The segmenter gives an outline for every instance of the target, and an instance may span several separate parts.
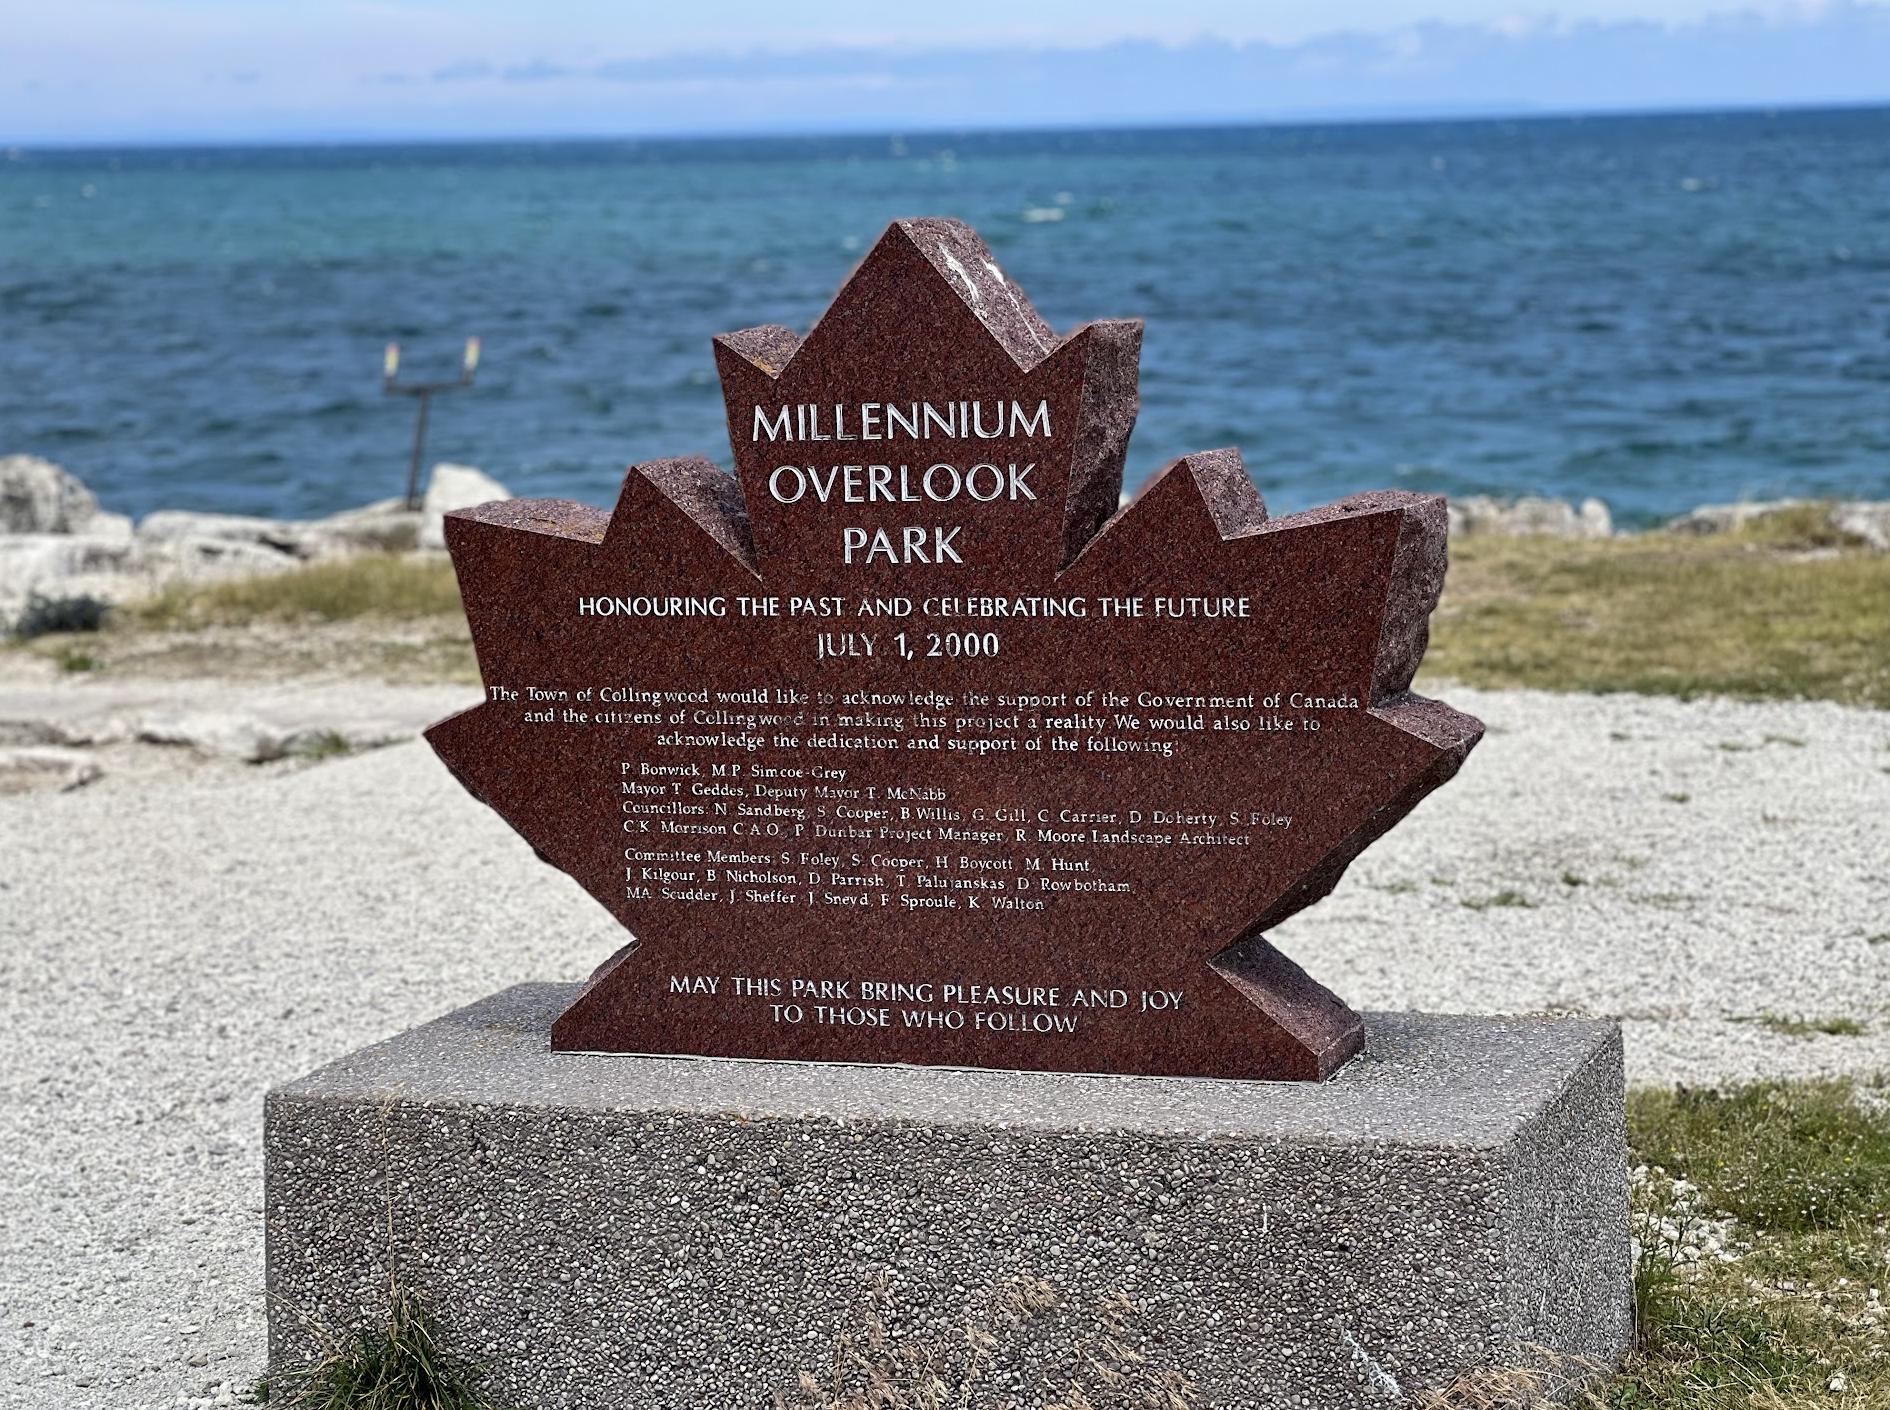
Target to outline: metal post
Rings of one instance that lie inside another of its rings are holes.
[[[424,444],[429,417],[432,388],[424,387],[416,390],[417,413],[406,492],[406,509],[416,511],[421,507],[420,492],[420,478],[423,461]]]
[[[383,388],[386,395],[410,395],[417,399],[417,414],[406,489],[405,503],[408,510],[418,510],[421,506],[420,480],[424,458],[424,445],[429,419],[431,398],[435,393],[453,390],[471,385],[479,362],[481,345],[479,337],[471,337],[466,340],[460,376],[456,380],[404,385],[397,381],[400,358],[400,344],[390,342],[385,348],[383,368]]]

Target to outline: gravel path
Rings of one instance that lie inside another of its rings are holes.
[[[260,1100],[266,1086],[517,980],[580,977],[618,945],[614,922],[456,788],[421,745],[408,744],[306,767],[170,773],[144,786],[0,798],[0,1405],[27,1407],[205,1405],[254,1378],[262,1355]],[[1706,1081],[1760,1074],[1890,1070],[1890,715],[1815,704],[1763,706],[1451,691],[1492,728],[1460,778],[1363,859],[1329,901],[1277,932],[1281,944],[1357,1006],[1476,1010],[1563,1008],[1623,1017],[1632,1079]],[[1790,1036],[1756,1020],[1768,1016],[1862,1022],[1864,1036]]]

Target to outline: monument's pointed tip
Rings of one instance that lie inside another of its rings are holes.
[[[651,533],[650,507],[657,502],[667,505],[696,528],[752,576],[758,569],[754,542],[741,489],[736,480],[700,455],[642,463],[629,469],[604,542],[607,548],[620,548],[639,536]],[[660,535],[673,534],[676,524],[673,518],[653,531]]]
[[[1191,453],[1177,461],[1172,469],[1192,486],[1220,536],[1229,539],[1254,531],[1267,521],[1268,513],[1263,497],[1251,479],[1238,447],[1225,447],[1207,451]]]
[[[1057,349],[1060,339],[1018,286],[1006,276],[989,246],[974,229],[960,221],[941,218],[899,220],[895,225],[923,258],[953,287],[976,317],[1022,369],[1033,367]]]
[[[1232,447],[1181,456],[1155,473],[1138,495],[1122,497],[1115,511],[1080,548],[1072,563],[1085,562],[1087,569],[1107,568],[1113,555],[1143,553],[1148,543],[1194,543],[1198,550],[1257,531],[1268,520],[1265,503],[1247,473],[1240,452]]]
[[[800,346],[801,338],[786,326],[770,324],[716,335],[713,340],[725,379],[730,369],[726,360],[731,357],[736,360],[736,368],[745,365],[771,379],[778,377]]]
[[[1003,271],[992,249],[974,229],[960,220],[942,217],[913,217],[895,220],[880,234],[845,280],[822,321],[845,309],[856,300],[875,301],[883,288],[904,286],[914,273],[930,270],[1021,369],[1030,370],[1058,349],[1061,341],[1022,291]]]
[[[1364,1049],[1362,1017],[1260,935],[1254,933],[1217,953],[1207,965],[1250,1004],[1257,1014],[1255,1041],[1268,1047],[1280,1070],[1302,1080],[1324,1080]]]
[[[1021,290],[1003,271],[988,244],[965,222],[943,217],[916,217],[894,220],[880,234],[849,273],[806,339],[781,325],[763,325],[715,336],[714,343],[725,384],[752,371],[776,381],[830,320],[846,326],[859,319],[871,321],[873,308],[887,298],[909,300],[913,276],[929,277],[963,306],[1021,370],[1029,370],[1060,349],[1063,343]]]

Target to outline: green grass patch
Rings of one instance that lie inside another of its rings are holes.
[[[1852,1410],[1890,1404],[1890,1351],[1883,1340],[1880,1296],[1888,1254],[1885,1196],[1890,1193],[1890,1126],[1875,1111],[1875,1095],[1840,1082],[1772,1082],[1725,1090],[1639,1090],[1629,1097],[1630,1158],[1655,1167],[1635,1191],[1637,1345],[1618,1375],[1578,1403],[1596,1410]]]
[[[370,618],[409,620],[460,616],[461,606],[456,580],[449,564],[435,559],[385,554],[366,554],[280,573],[213,583],[169,585],[151,597],[124,609],[122,614],[141,627],[171,630],[246,624],[259,621],[296,622],[339,622]]]
[[[1890,556],[1806,539],[1805,527],[1768,523],[1739,534],[1698,537],[1655,533],[1588,542],[1537,538],[1471,537],[1454,544],[1445,596],[1434,621],[1427,673],[1482,686],[1691,696],[1713,694],[1752,699],[1816,698],[1890,708]],[[1808,547],[1827,550],[1816,557],[1793,551]]]
[[[1476,911],[1495,909],[1520,908],[1524,909],[1535,908],[1536,903],[1524,893],[1513,889],[1504,889],[1486,897],[1478,898],[1464,898],[1460,903],[1463,907]]]
[[[319,732],[308,738],[298,742],[292,752],[295,757],[311,761],[317,761],[348,756],[354,752],[354,746],[346,736],[337,731],[329,730]]]
[[[1817,1035],[1834,1036],[1865,1036],[1870,1031],[1862,1022],[1846,1016],[1836,1016],[1823,1018],[1790,1016],[1767,1012],[1760,1014],[1735,1018],[1733,1022],[1754,1024],[1784,1036],[1807,1038]]]
[[[1849,1219],[1876,1219],[1890,1213],[1890,1125],[1859,1102],[1847,1082],[1766,1082],[1727,1091],[1687,1088],[1636,1093],[1633,1112],[1634,1144],[1643,1158],[1695,1183],[1713,1206],[1757,1230],[1802,1233],[1838,1227]]]
[[[1661,1294],[1659,1300],[1643,1310],[1646,1336],[1628,1368],[1594,1403],[1616,1410],[1772,1410],[1846,1403],[1829,1394],[1831,1371],[1825,1359],[1821,1330],[1788,1306],[1759,1305],[1739,1296],[1709,1293],[1686,1287]]]

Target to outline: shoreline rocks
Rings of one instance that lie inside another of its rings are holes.
[[[80,480],[54,463],[32,455],[17,454],[0,457],[0,534],[73,534],[88,529],[97,518],[108,517],[128,531],[131,521],[124,516],[105,516],[93,494]]]
[[[1669,521],[1665,527],[1669,532],[1704,535],[1734,532],[1772,520],[1809,518],[1812,528],[1820,526],[1836,539],[1881,552],[1890,552],[1890,502],[1787,499],[1702,506]]]
[[[1558,499],[1529,495],[1510,500],[1500,500],[1490,496],[1467,496],[1448,499],[1449,532],[1454,536],[1490,535],[1551,537],[1565,539],[1600,539],[1614,535],[1612,514],[1605,502],[1590,496],[1577,505]]]
[[[475,468],[451,463],[440,463],[434,467],[424,494],[417,535],[419,549],[445,551],[444,516],[449,512],[512,497],[505,487]]]
[[[383,500],[313,520],[285,520],[195,511],[159,510],[134,526],[129,517],[100,510],[89,488],[60,467],[35,456],[0,456],[0,633],[15,631],[44,612],[41,604],[75,601],[115,604],[148,595],[171,583],[217,581],[275,573],[359,553],[425,551],[444,548],[443,520],[446,512],[511,497],[508,488],[473,467],[442,462],[435,466],[420,510],[411,510],[399,499]]]
[[[437,552],[443,549],[445,513],[512,496],[505,486],[474,467],[445,462],[434,465],[419,510],[409,510],[401,499],[386,499],[315,519],[293,520],[182,510],[156,510],[134,526],[129,517],[102,510],[90,489],[60,466],[34,455],[0,455],[0,634],[18,629],[42,607],[78,601],[110,605],[150,594],[173,582],[203,582],[269,574],[361,553]],[[1890,502],[1787,499],[1700,506],[1659,526],[1661,531],[1692,535],[1736,533],[1779,519],[1821,547],[1853,546],[1890,553]],[[1456,537],[1544,537],[1575,541],[1604,539],[1621,535],[1607,503],[1591,496],[1577,503],[1551,497],[1470,495],[1448,500],[1450,531]],[[64,620],[72,614],[55,610],[49,619]]]

